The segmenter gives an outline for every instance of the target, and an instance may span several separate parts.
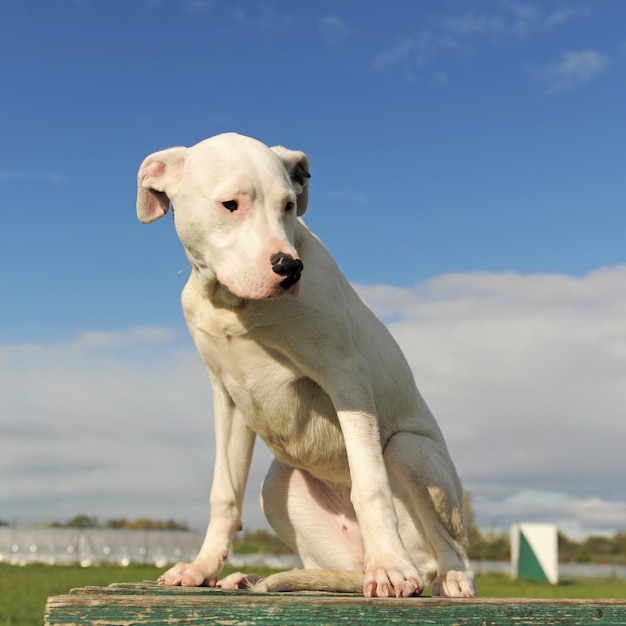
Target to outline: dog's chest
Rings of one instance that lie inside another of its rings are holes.
[[[263,439],[276,457],[287,464],[307,469],[320,477],[335,476],[348,468],[344,442],[334,406],[326,393],[311,379],[303,375],[296,364],[277,351],[260,344],[252,338],[246,335],[233,337],[204,337],[199,348],[209,368],[243,414],[250,427]]]

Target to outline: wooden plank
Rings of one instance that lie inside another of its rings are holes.
[[[457,599],[421,597],[411,598],[370,599],[352,595],[300,593],[256,595],[243,591],[223,591],[205,588],[161,587],[148,583],[133,585],[113,585],[109,587],[91,587],[73,590],[70,594],[48,598],[44,622],[46,626],[107,626],[218,625],[227,626],[293,624],[300,626],[383,624],[461,626],[552,625],[565,624],[569,626],[624,626],[626,622],[626,600],[581,600],[491,599],[487,598]]]

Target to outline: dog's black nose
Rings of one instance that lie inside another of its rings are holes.
[[[283,281],[280,284],[283,289],[287,290],[299,281],[303,267],[302,260],[294,258],[289,254],[279,252],[270,256],[270,261],[272,265],[272,270],[279,275],[285,277]]]

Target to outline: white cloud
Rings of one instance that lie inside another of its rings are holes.
[[[66,519],[78,513],[96,514],[102,519],[123,516],[132,517],[147,516],[187,520],[199,529],[207,520],[214,451],[210,383],[186,333],[159,328],[137,328],[121,333],[85,332],[68,341],[51,344],[4,345],[0,347],[0,481],[1,518],[17,517],[19,521]],[[270,461],[260,445],[250,483],[249,517],[257,527],[263,523],[257,503],[263,469]]]
[[[564,7],[559,9],[548,15],[545,22],[548,27],[562,24],[581,17],[585,17],[590,15],[590,11],[589,7],[581,5],[581,6]]]
[[[349,25],[343,20],[335,16],[323,16],[320,21],[320,32],[325,42],[331,45],[335,45],[350,37],[352,31]]]
[[[564,54],[560,60],[539,70],[539,76],[548,85],[547,90],[548,94],[558,93],[579,88],[606,71],[611,62],[609,58],[596,51],[588,50],[577,52],[571,52]]]
[[[376,70],[387,70],[399,66],[423,66],[444,55],[453,52],[466,58],[468,54],[478,54],[483,46],[510,46],[541,33],[546,32],[589,14],[588,9],[583,6],[552,10],[539,3],[518,2],[511,0],[502,0],[489,4],[489,11],[481,11],[479,5],[475,3],[466,4],[469,8],[464,12],[459,10],[453,14],[441,14],[432,17],[422,30],[407,35],[376,56],[373,65]]]
[[[507,532],[510,522],[542,522],[547,520],[557,525],[562,532],[572,539],[579,540],[590,534],[613,534],[615,529],[625,528],[626,512],[626,502],[604,499],[595,497],[579,498],[557,492],[526,489],[498,500],[481,497],[474,499],[474,507],[480,510],[484,528]]]
[[[509,39],[524,39],[537,33],[543,32],[579,18],[589,15],[589,11],[585,6],[563,8],[552,10],[540,3],[518,2],[511,0],[502,0],[489,5],[491,10],[487,13],[475,13],[475,5],[471,4],[472,8],[463,15],[447,16],[440,17],[440,24],[443,30],[455,36],[462,37],[471,37],[494,38],[498,40]]]
[[[388,50],[377,55],[373,62],[374,69],[383,70],[401,63],[405,63],[411,60],[412,53],[415,47],[413,39],[409,37],[405,37]]]
[[[177,9],[184,14],[193,15],[197,15],[211,12],[215,8],[215,4],[214,0],[177,0],[176,5]],[[141,4],[145,10],[150,12],[159,11],[170,8],[171,4],[164,0],[142,0]]]
[[[387,322],[406,354],[419,386],[442,426],[465,486],[473,495],[478,523],[488,528],[495,520],[502,531],[515,521],[549,521],[574,534],[589,529],[609,531],[626,527],[623,448],[626,433],[626,265],[598,270],[584,277],[481,273],[448,274],[409,288],[389,286],[359,286],[360,293]],[[106,518],[119,516],[185,519],[199,529],[206,522],[214,451],[210,385],[186,331],[157,328],[137,328],[121,333],[85,332],[68,341],[49,344],[0,345],[0,500],[4,504],[0,517],[47,520],[67,518],[81,512]],[[264,526],[257,495],[270,455],[259,443],[250,479],[244,523],[250,528]]]
[[[621,511],[626,500],[622,443],[626,438],[626,323],[626,266],[600,270],[580,279],[566,276],[471,273],[443,276],[410,289],[385,286],[360,287],[361,294],[387,322],[407,355],[421,389],[443,427],[464,482],[482,504],[477,514],[484,525],[496,514],[505,524],[524,512],[507,504],[519,492],[557,492],[564,497],[551,511],[544,511],[544,521],[559,521],[579,513],[580,522],[611,528],[619,521],[608,510]],[[567,504],[571,501],[606,502],[605,513],[598,513],[594,519]]]
[[[451,34],[462,37],[467,37],[477,35],[481,36],[483,35],[502,34],[508,31],[509,27],[501,16],[497,15],[476,15],[472,13],[468,13],[462,16],[451,16],[442,18],[441,22],[443,29]]]
[[[179,0],[179,4],[183,12],[190,14],[199,14],[211,12],[214,8],[214,4],[213,0]]]
[[[281,32],[290,27],[292,23],[292,16],[288,13],[284,11],[274,2],[257,2],[253,3],[239,4],[234,5],[232,16],[240,24],[270,31]]]
[[[51,183],[58,183],[65,182],[67,179],[63,176],[52,172],[32,171],[4,170],[0,170],[0,181],[31,181]]]
[[[589,7],[582,5],[557,8],[553,10],[540,3],[517,2],[512,0],[503,0],[498,4],[504,16],[505,26],[503,33],[522,38],[560,26],[577,19],[587,17],[590,13]]]
[[[341,201],[342,203],[359,205],[366,204],[368,200],[366,194],[364,194],[361,188],[351,187],[342,187],[329,190],[327,195],[332,198]]]

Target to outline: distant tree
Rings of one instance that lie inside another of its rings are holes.
[[[119,518],[117,519],[110,519],[105,522],[104,527],[112,529],[123,529],[127,528],[129,523],[126,518]]]
[[[495,523],[493,530],[486,534],[481,533],[475,522],[475,517],[472,502],[472,494],[465,490],[463,500],[463,512],[469,540],[469,558],[474,560],[485,561],[498,561],[510,559],[510,543],[508,535],[498,532]]]
[[[581,548],[580,544],[576,543],[560,532],[557,534],[558,548],[558,552],[559,562],[564,563],[572,563],[577,562],[580,556]]]
[[[246,531],[242,536],[237,536],[233,542],[233,552],[241,554],[272,554],[279,555],[292,554],[292,551],[282,542],[278,536],[265,530]]]
[[[129,528],[136,530],[152,530],[159,529],[160,523],[156,521],[146,518],[139,518],[129,524]]]
[[[90,516],[83,514],[79,514],[67,521],[64,525],[65,527],[74,528],[98,528],[99,524],[98,520],[96,516]]]
[[[571,540],[559,533],[559,558],[560,562],[619,564],[626,564],[626,531],[619,531],[613,537],[595,536],[590,536],[580,543]]]
[[[179,531],[189,531],[189,527],[186,522],[179,522],[171,519],[166,521],[154,520],[147,518],[141,518],[134,520],[129,520],[125,518],[119,518],[117,519],[110,519],[105,522],[105,528],[132,530],[156,530]]]
[[[171,519],[167,521],[165,530],[176,531],[181,531],[186,532],[191,531],[187,523],[183,521],[183,522],[176,521]]]
[[[8,526],[10,525],[8,521],[7,523],[6,521],[0,519],[0,526]]]
[[[474,543],[470,545],[469,558],[478,561],[506,561],[510,560],[510,542],[508,534],[491,532],[485,535],[481,533],[475,538]]]
[[[463,509],[464,519],[468,535],[470,547],[478,542],[482,539],[478,528],[475,523],[475,516],[472,503],[472,493],[466,490],[463,495]]]
[[[582,545],[583,549],[590,555],[592,561],[598,563],[609,563],[614,561],[613,557],[614,553],[615,543],[611,538],[602,536],[588,536]]]
[[[626,559],[626,531],[620,531],[615,534],[613,539],[614,545],[614,554],[621,558],[622,560]]]

